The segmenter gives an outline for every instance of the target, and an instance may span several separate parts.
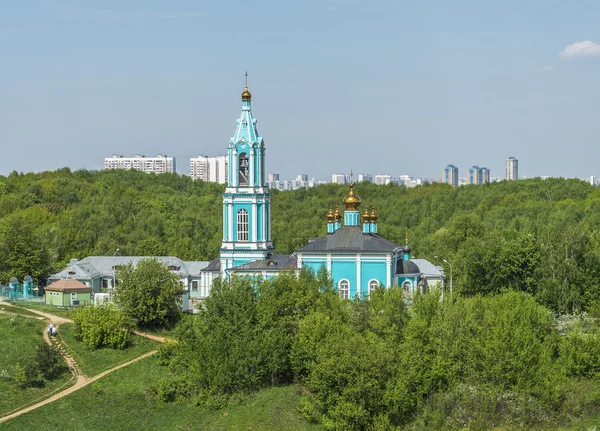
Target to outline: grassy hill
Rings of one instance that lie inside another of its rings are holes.
[[[170,430],[244,430],[285,431],[324,430],[321,426],[307,423],[298,411],[300,395],[296,393],[296,387],[291,386],[268,389],[249,397],[240,404],[218,411],[203,411],[194,405],[186,404],[167,404],[156,401],[148,394],[147,387],[167,375],[168,371],[164,368],[157,365],[155,358],[148,358],[121,369],[67,397],[2,424],[2,430],[16,430],[37,429],[66,431],[71,430]]]

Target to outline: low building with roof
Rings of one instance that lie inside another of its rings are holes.
[[[67,307],[85,305],[92,303],[92,288],[81,282],[75,279],[62,279],[54,282],[45,288],[45,303],[48,305]]]
[[[81,260],[72,259],[67,267],[61,271],[50,276],[49,282],[69,279],[76,280],[91,288],[94,293],[99,293],[103,291],[110,291],[117,281],[117,270],[131,263],[135,267],[140,260],[152,258],[156,259],[168,267],[171,271],[179,276],[182,284],[187,293],[182,296],[182,309],[195,308],[198,300],[208,295],[208,289],[201,289],[201,272],[210,263],[206,261],[185,261],[173,256],[89,256]]]

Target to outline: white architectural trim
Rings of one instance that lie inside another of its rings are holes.
[[[338,294],[340,297],[341,299],[340,291],[341,293],[341,284],[342,282],[346,282],[348,285],[348,297],[346,298],[350,299],[351,285],[350,281],[348,279],[344,278],[342,278],[338,283]]]
[[[392,283],[391,276],[391,265],[392,259],[391,255],[387,255],[389,256],[386,256],[386,286],[387,288],[391,287]]]
[[[359,297],[360,297],[361,291],[361,254],[357,252],[356,257],[356,277],[357,283],[356,292]]]

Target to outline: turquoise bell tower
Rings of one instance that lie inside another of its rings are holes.
[[[242,111],[238,120],[234,136],[230,139],[227,152],[228,172],[228,183],[223,198],[223,240],[220,252],[220,267],[222,275],[226,275],[229,269],[253,261],[266,259],[273,251],[271,236],[270,209],[270,195],[265,184],[265,147],[263,138],[259,136],[256,125],[256,119],[252,117],[251,104],[252,96],[248,89],[247,72],[246,73],[246,84],[242,96]]]

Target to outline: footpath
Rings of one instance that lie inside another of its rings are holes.
[[[75,380],[75,384],[37,403],[14,412],[0,418],[1,423],[21,415],[53,402],[70,394],[77,391],[82,388],[115,371],[154,354],[156,350],[141,355],[129,361],[116,366],[90,378],[84,375],[81,371],[77,363],[71,355],[67,353],[63,345],[56,338],[50,339],[47,331],[43,331],[43,338],[46,343],[57,346],[61,352]],[[39,315],[53,323],[57,330],[61,323],[72,323],[71,319],[66,318],[29,308],[25,310]],[[162,342],[166,340],[162,337],[138,331],[133,331],[138,335],[157,341]],[[13,307],[19,307],[13,303],[7,303],[0,300],[0,304],[10,305]],[[31,316],[20,315],[25,317],[36,318]]]

